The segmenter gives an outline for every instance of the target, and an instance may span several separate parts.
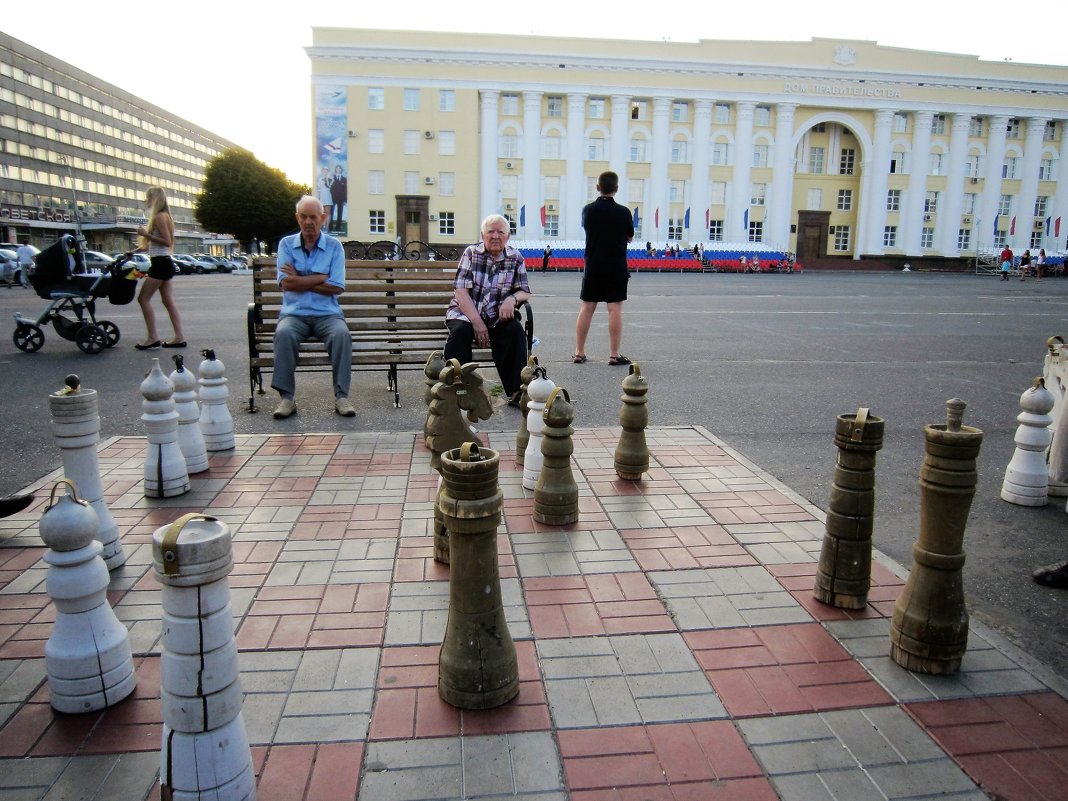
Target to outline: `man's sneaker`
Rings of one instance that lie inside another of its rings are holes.
[[[276,419],[284,419],[294,415],[297,409],[294,400],[286,398],[283,398],[273,412],[273,417]]]
[[[354,417],[356,413],[355,409],[347,397],[338,397],[335,401],[336,413],[344,417]]]

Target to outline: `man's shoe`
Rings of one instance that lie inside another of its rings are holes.
[[[335,401],[335,408],[338,415],[345,417],[354,417],[356,413],[355,409],[347,397],[338,397]]]
[[[296,413],[297,409],[294,399],[283,398],[273,412],[273,417],[276,419],[284,419],[289,417]]]

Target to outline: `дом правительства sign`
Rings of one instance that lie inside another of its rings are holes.
[[[785,82],[783,91],[788,94],[800,94],[849,97],[893,98],[901,98],[901,88],[892,86],[878,86],[862,84],[834,83],[826,82]]]

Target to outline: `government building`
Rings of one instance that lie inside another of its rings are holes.
[[[621,176],[616,200],[632,210],[638,243],[724,246],[743,243],[811,258],[960,261],[1003,247],[1064,251],[1068,228],[1068,181],[1060,173],[1068,114],[1068,67],[982,61],[974,56],[900,49],[865,41],[815,39],[805,42],[708,41],[660,42],[326,28],[315,28],[310,48],[315,175],[324,198],[334,177],[344,177],[348,196],[334,195],[332,212],[345,239],[463,245],[477,240],[480,218],[495,211],[509,218],[515,241],[527,246],[581,244],[581,208],[596,196],[596,175],[611,168]]]
[[[14,38],[0,32],[0,224],[0,243],[28,242],[43,249],[63,233],[81,233],[89,249],[110,252],[130,250],[135,244],[137,226],[145,222],[144,195],[151,185],[164,187],[176,225],[175,249],[179,252],[220,252],[235,241],[202,231],[193,216],[194,197],[200,192],[207,163],[224,150],[236,145]]]

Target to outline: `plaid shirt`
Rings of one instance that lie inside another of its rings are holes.
[[[523,257],[518,250],[508,246],[496,261],[486,252],[483,242],[466,248],[459,261],[453,289],[466,288],[487,327],[493,327],[499,320],[499,307],[504,298],[517,291],[530,292]],[[467,320],[454,297],[447,310],[446,319]]]

